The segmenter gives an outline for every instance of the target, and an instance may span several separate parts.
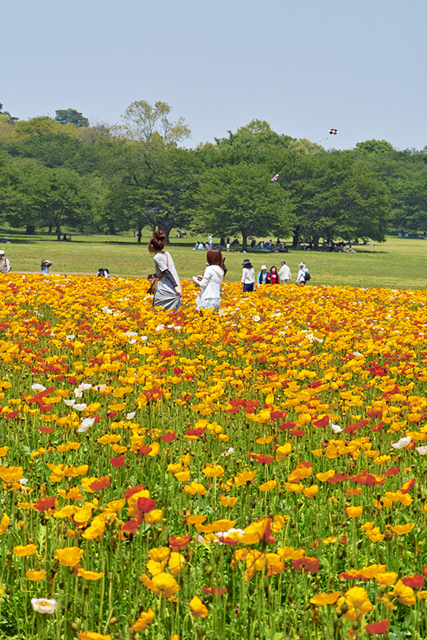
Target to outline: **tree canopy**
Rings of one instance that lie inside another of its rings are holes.
[[[310,141],[275,132],[265,120],[254,120],[212,143],[202,143],[192,150],[181,146],[190,136],[190,130],[182,117],[171,119],[171,106],[161,100],[153,104],[141,99],[129,105],[118,126],[90,125],[88,119],[74,109],[57,110],[55,118],[41,116],[19,121],[0,107],[0,218],[17,228],[26,227],[28,234],[45,227],[58,235],[69,226],[113,233],[133,229],[139,242],[144,227],[163,229],[168,239],[171,229],[179,227],[222,235],[240,234],[246,247],[248,235],[293,237],[295,245],[301,237],[309,238],[317,249],[321,240],[350,240],[359,238],[383,241],[390,226],[424,232],[427,228],[427,147],[421,150],[407,149],[400,152],[385,140],[367,140],[348,151],[328,151]],[[271,182],[277,172],[279,179]]]

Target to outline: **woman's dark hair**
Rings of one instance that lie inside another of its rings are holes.
[[[153,235],[148,244],[148,249],[150,253],[155,253],[163,250],[164,246],[165,246],[166,236],[163,231],[159,230],[155,230]]]
[[[209,249],[206,256],[209,266],[219,266],[223,269],[223,263],[222,252],[218,249]]]
[[[271,273],[273,270],[274,269],[277,274],[277,270],[276,266],[272,266],[270,270]]]

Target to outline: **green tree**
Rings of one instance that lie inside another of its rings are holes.
[[[151,142],[160,140],[163,144],[175,144],[189,137],[191,133],[183,118],[179,118],[176,122],[172,122],[167,118],[172,109],[167,103],[159,101],[153,106],[146,101],[135,101],[127,107],[125,113],[122,117],[123,123],[121,127],[128,139],[136,141]]]
[[[89,127],[89,120],[81,113],[73,109],[67,109],[65,110],[56,110],[56,114],[55,119],[58,123],[63,125],[70,123],[78,127]]]
[[[315,251],[319,246],[320,238],[330,241],[337,238],[348,240],[358,237],[384,241],[391,210],[391,198],[385,186],[365,167],[357,160],[352,152],[325,152],[318,154],[303,156],[289,166],[288,170],[282,175],[279,181],[290,193],[297,220],[294,230],[294,247],[298,244],[300,235],[308,235],[313,242]]]
[[[197,184],[198,166],[197,157],[191,151],[171,146],[161,149],[146,143],[124,143],[116,149],[111,167],[112,174],[111,191],[106,212],[106,221],[111,233],[125,225],[137,232],[137,241],[141,242],[141,231],[145,226],[156,227],[164,231],[168,242],[171,229],[180,226],[186,226],[190,219],[190,211],[194,204],[194,195]]]
[[[200,178],[200,186],[196,195],[197,205],[193,216],[194,226],[197,230],[216,233],[222,236],[228,234],[242,234],[243,250],[247,250],[247,239],[249,234],[262,236],[273,232],[285,236],[291,231],[295,220],[288,194],[277,185],[271,183],[271,171],[264,166],[242,163],[235,165],[228,165],[207,170]]]

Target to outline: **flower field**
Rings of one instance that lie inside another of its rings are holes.
[[[220,315],[197,315],[193,287],[185,283],[182,310],[175,315],[152,309],[146,281],[14,275],[0,279],[0,476],[1,480],[0,539],[1,564],[0,637],[22,639],[126,640],[133,637],[155,640],[325,639],[364,638],[427,638],[426,454],[427,450],[427,292],[323,287],[265,287],[243,297],[237,284],[225,284]]]

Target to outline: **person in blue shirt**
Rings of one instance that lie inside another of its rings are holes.
[[[262,265],[261,270],[258,275],[257,280],[258,285],[267,284],[268,270],[266,266],[266,265]]]
[[[52,261],[46,260],[42,260],[41,265],[41,273],[45,275],[49,275],[49,267],[53,264]]]

